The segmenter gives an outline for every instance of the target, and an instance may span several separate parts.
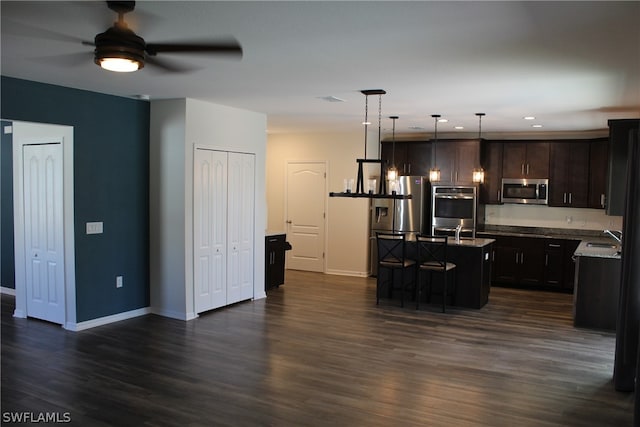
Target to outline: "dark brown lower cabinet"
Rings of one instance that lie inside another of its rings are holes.
[[[544,240],[535,238],[511,237],[499,237],[494,245],[494,282],[507,285],[525,285],[534,286],[542,284],[544,279],[543,271],[544,261]]]
[[[265,291],[278,286],[284,283],[285,269],[285,251],[291,249],[291,245],[286,240],[286,234],[275,234],[273,235],[266,235],[265,240]]]
[[[495,236],[488,237],[496,239],[492,255],[493,265],[493,272],[492,283],[499,285],[571,292],[573,288],[573,275],[574,265],[571,257],[580,241],[531,237]]]

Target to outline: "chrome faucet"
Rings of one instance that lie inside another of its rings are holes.
[[[456,226],[455,233],[455,240],[456,242],[460,242],[460,234],[462,229],[462,225],[460,224]]]
[[[608,234],[613,238],[621,245],[622,245],[622,231],[615,230],[613,231],[606,229],[603,232]],[[615,233],[619,233],[619,236],[615,234]]]

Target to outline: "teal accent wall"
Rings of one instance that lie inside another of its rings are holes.
[[[74,126],[74,172],[76,301],[77,323],[149,306],[149,140],[150,106],[148,102],[1,76],[1,113],[3,119],[66,125]],[[103,221],[105,233],[97,235],[86,235],[86,222]],[[118,275],[123,276],[125,286],[116,289],[115,282]]]
[[[0,285],[7,288],[15,288],[15,259],[14,255],[13,222],[13,178],[12,155],[12,134],[5,134],[4,131],[5,126],[10,126],[12,122],[2,121],[0,129],[1,140],[0,145],[0,194],[1,192],[0,209]]]

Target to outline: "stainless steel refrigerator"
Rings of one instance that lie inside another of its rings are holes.
[[[377,255],[376,232],[391,232],[418,233],[425,232],[429,226],[429,180],[422,176],[399,176],[396,193],[404,195],[412,195],[411,199],[371,199],[370,212],[370,275],[377,276]]]

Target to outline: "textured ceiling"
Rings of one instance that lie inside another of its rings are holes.
[[[2,75],[124,96],[147,95],[152,99],[189,97],[267,114],[269,133],[360,130],[366,100],[359,90],[381,88],[388,92],[382,99],[383,129],[391,128],[390,115],[398,115],[397,134],[433,132],[432,114],[437,113],[450,121],[439,125],[439,133],[478,133],[477,111],[486,113],[482,126],[485,133],[522,133],[606,130],[608,118],[640,118],[640,2],[269,2],[178,2],[168,1],[138,2],[135,11],[125,17],[130,26],[148,42],[235,37],[245,49],[242,60],[185,55],[167,55],[163,57],[198,68],[190,73],[164,73],[150,66],[129,75],[104,71],[92,63],[92,47],[80,45],[109,27],[117,17],[103,2],[1,2]],[[369,98],[370,119],[377,124],[378,96]],[[345,102],[329,102],[320,98],[330,95]],[[529,114],[537,117],[534,122],[521,119]],[[460,132],[452,128],[457,125],[466,127]],[[533,122],[544,126],[533,130]]]

